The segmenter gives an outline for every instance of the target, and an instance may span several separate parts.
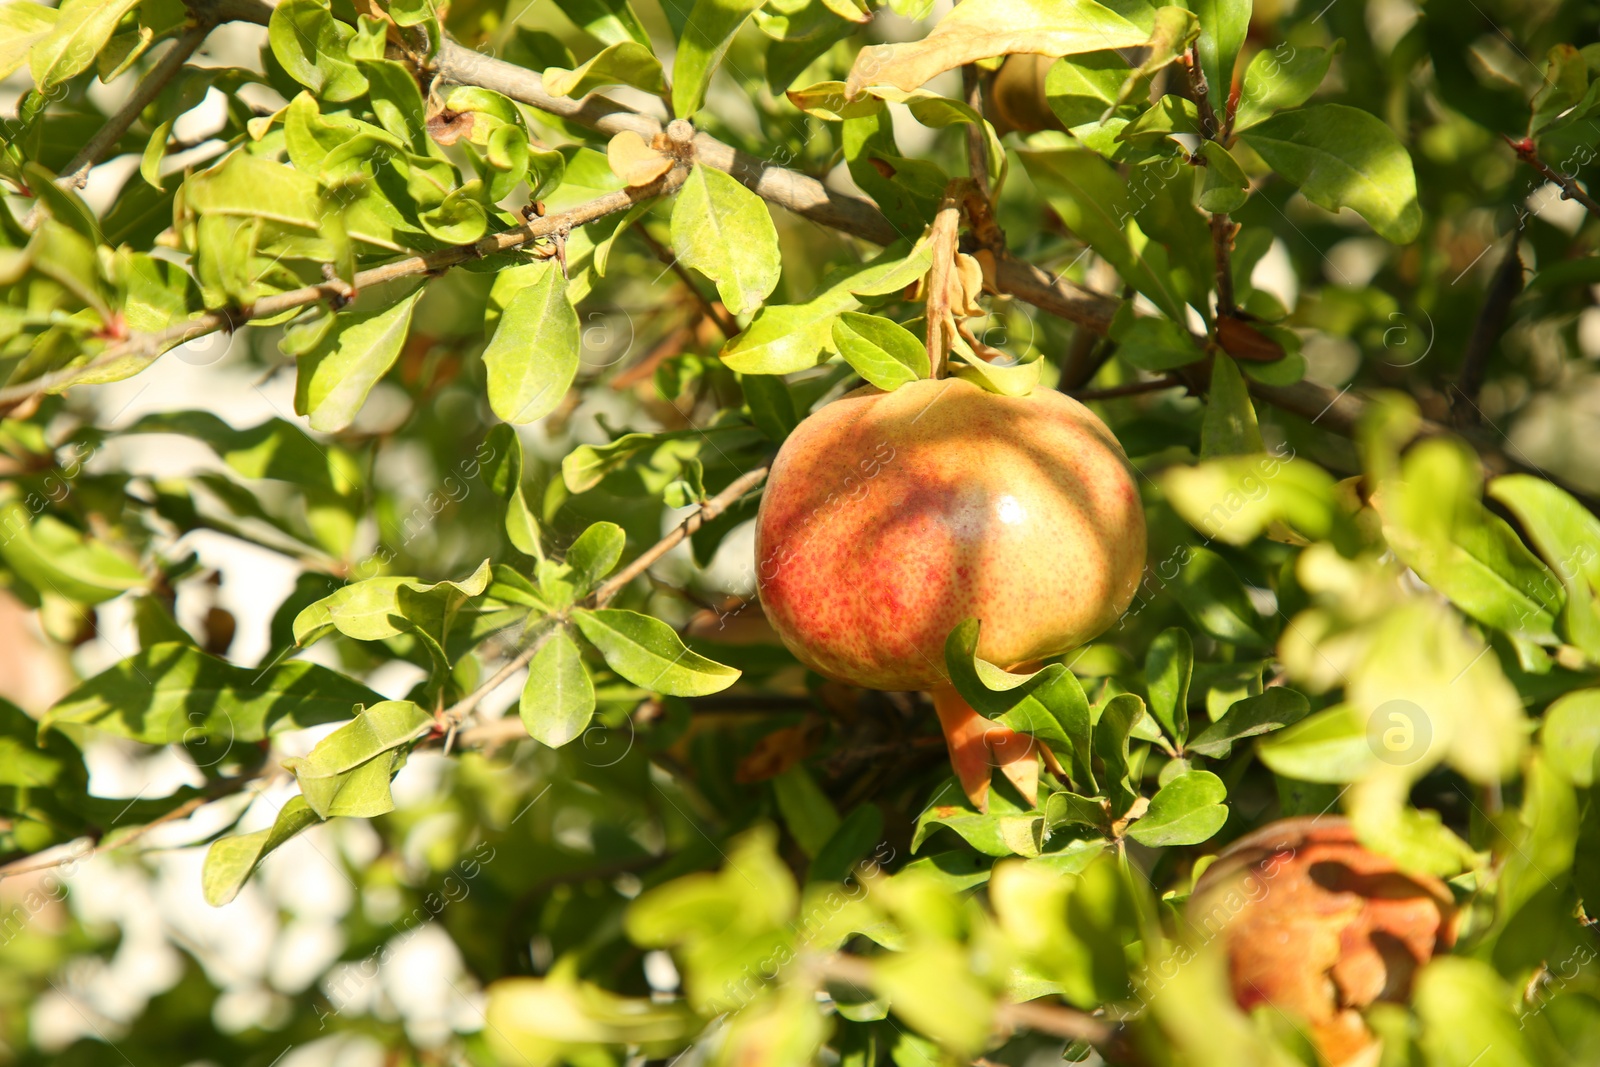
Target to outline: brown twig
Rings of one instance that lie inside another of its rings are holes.
[[[1217,313],[1219,317],[1231,315],[1236,310],[1231,267],[1231,251],[1234,227],[1226,213],[1217,212],[1210,215],[1217,293]],[[1206,139],[1222,146],[1226,135],[1209,97],[1209,90],[1196,45],[1191,48],[1187,65],[1191,93],[1199,113],[1202,133]]]
[[[197,14],[197,20],[161,56],[125,102],[90,139],[67,165],[57,182],[73,188],[83,188],[87,183],[89,172],[122,137],[141,113],[178,73],[216,25],[216,18],[204,12]]]
[[[1512,303],[1523,287],[1523,266],[1519,250],[1521,232],[1519,228],[1511,234],[1509,246],[1492,279],[1464,351],[1459,377],[1452,390],[1452,408],[1458,425],[1474,425],[1482,419],[1477,402],[1488,360],[1502,334]]]
[[[736,503],[743,495],[760,485],[767,475],[768,467],[762,466],[742,475],[714,496],[654,545],[593,591],[584,603],[587,607],[602,608],[634,579],[644,572],[670,550]],[[441,721],[459,723],[476,708],[487,695],[517,671],[528,664],[555,630],[553,626],[501,667],[487,680],[441,714]],[[468,734],[462,734],[462,741],[466,742]]]
[[[1158,379],[1133,382],[1118,386],[1101,389],[1072,391],[1067,394],[1080,401],[1104,400],[1143,394],[1183,386],[1187,384],[1179,375],[1169,374]]]
[[[703,313],[714,322],[726,339],[732,339],[741,329],[720,303],[709,300],[700,290],[689,273],[672,250],[663,245],[640,224],[633,229],[662,263],[668,266],[681,281]]]
[[[54,868],[87,859],[100,852],[123,847],[141,838],[159,826],[175,822],[192,814],[206,804],[241,791],[253,782],[277,773],[278,769],[274,767],[261,772],[213,782],[204,794],[193,797],[145,824],[131,830],[110,845],[97,843],[84,852],[78,852],[72,849],[73,841],[54,847],[45,851],[62,850],[60,858],[32,863],[39,853],[22,857],[0,866],[0,880],[21,875]]]
[[[1562,198],[1576,200],[1592,215],[1600,218],[1600,205],[1573,177],[1562,174],[1551,167],[1538,156],[1535,144],[1531,137],[1515,140],[1503,134],[1501,135],[1522,161],[1562,189]]]
[[[991,178],[988,169],[988,148],[983,126],[970,123],[966,128],[969,175],[979,194],[987,199],[989,195]],[[966,102],[977,114],[981,122],[983,114],[983,100],[980,73],[975,65],[967,64],[962,67],[963,88]]]
[[[491,234],[474,243],[406,258],[356,273],[352,285],[357,290],[404,278],[424,275],[527,245],[543,238],[561,236],[574,227],[631,208],[638,200],[668,194],[681,185],[688,172],[680,165],[649,185],[615,191],[577,206],[567,212],[533,218],[517,229]],[[164,330],[136,334],[107,348],[87,364],[68,368],[0,389],[0,405],[66,386],[91,372],[123,360],[151,358],[184,341],[321,301],[343,298],[352,286],[337,278],[264,298],[244,310],[222,309],[211,311]]]

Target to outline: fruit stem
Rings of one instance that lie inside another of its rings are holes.
[[[958,240],[962,197],[971,183],[960,179],[949,182],[930,231],[932,262],[926,284],[926,341],[931,377],[941,380],[947,373],[948,355],[954,339],[956,325],[951,309],[950,290]]]
[[[978,811],[987,813],[991,771],[998,767],[1028,803],[1036,805],[1039,771],[1035,739],[980,715],[950,686],[929,691],[949,749],[952,766],[964,793]]]

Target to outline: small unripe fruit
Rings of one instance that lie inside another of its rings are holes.
[[[760,509],[756,544],[760,598],[774,629],[800,660],[821,673],[868,689],[933,691],[956,756],[956,725],[943,652],[948,633],[967,617],[982,620],[979,656],[1008,669],[1069,651],[1109,628],[1129,605],[1143,573],[1146,535],[1140,498],[1124,454],[1105,424],[1078,402],[1054,390],[1038,389],[1025,398],[992,394],[963,379],[920,380],[888,393],[867,386],[811,414],[790,434],[772,467]],[[991,723],[977,734],[996,742]]]

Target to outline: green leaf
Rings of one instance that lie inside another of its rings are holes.
[[[918,818],[910,849],[914,854],[932,833],[942,828],[955,832],[973,848],[985,855],[999,857],[1018,855],[1029,857],[1040,855],[1044,839],[1045,820],[1041,812],[1024,808],[1012,799],[1007,788],[998,784],[989,793],[987,814],[978,812],[963,795],[956,780],[951,778],[936,791],[933,799]]]
[[[1118,92],[1115,101],[1118,105],[1135,100],[1135,95],[1141,87],[1148,98],[1149,79],[1187,53],[1201,33],[1200,23],[1193,13],[1181,7],[1163,6],[1154,11],[1153,26],[1143,61],[1127,77]]]
[[[1265,449],[1248,388],[1234,361],[1224,353],[1219,351],[1215,354],[1204,419],[1202,425],[1200,454],[1202,459],[1211,459],[1222,456],[1263,453]]]
[[[327,337],[312,352],[298,359],[295,404],[297,414],[308,415],[311,428],[328,433],[346,429],[354,420],[374,385],[388,372],[398,358],[409,331],[413,310],[423,290],[419,288],[392,306],[375,311],[340,313]]]
[[[1165,95],[1133,121],[1127,124],[1116,137],[1117,141],[1137,145],[1166,154],[1172,153],[1181,143],[1173,135],[1202,136],[1198,108],[1191,100],[1173,95]]]
[[[542,76],[543,87],[553,96],[579,98],[600,87],[619,84],[628,85],[656,95],[664,93],[667,87],[661,64],[649,46],[629,40],[609,45],[589,60],[574,70],[552,67],[546,69]]]
[[[110,39],[118,24],[139,0],[67,0],[59,7],[59,14],[28,51],[28,58],[35,87],[42,92],[87,70]],[[40,30],[38,23],[44,21],[36,14],[25,9],[21,14],[8,17],[0,26],[9,32],[12,21],[22,21],[22,32],[30,35]]]
[[[1209,212],[1222,213],[1237,211],[1246,204],[1249,194],[1249,180],[1241,166],[1228,149],[1215,141],[1203,141],[1197,151],[1206,162],[1202,177],[1202,186],[1198,199],[1200,206]]]
[[[1061,59],[1051,66],[1045,79],[1044,92],[1047,104],[1063,125],[1070,129],[1087,123],[1096,122],[1114,106],[1130,72],[1127,61],[1116,51],[1104,50]]]
[[[743,314],[758,309],[777,284],[781,271],[777,233],[764,201],[727,173],[695,163],[678,194],[671,218],[671,238],[680,262],[715,281],[721,299],[733,315]]]
[[[1275,685],[1259,695],[1244,698],[1233,703],[1225,713],[1190,741],[1186,747],[1187,751],[1212,758],[1225,759],[1232,755],[1233,745],[1240,740],[1273,732],[1292,725],[1305,718],[1309,711],[1309,703],[1301,693]]]
[[[780,445],[799,423],[799,416],[795,409],[795,400],[783,378],[777,375],[743,375],[739,381],[753,422],[768,439]]]
[[[1030,395],[1040,382],[1043,368],[1043,359],[1034,358],[1018,363],[1007,364],[989,362],[976,354],[964,340],[957,336],[953,350],[959,359],[950,366],[950,376],[971,382],[987,391],[998,395],[1020,397]]]
[[[1228,793],[1222,780],[1210,772],[1191,770],[1177,776],[1161,788],[1152,799],[1147,813],[1128,828],[1128,836],[1147,847],[1168,847],[1200,844],[1210,838],[1226,823],[1228,811],[1223,802]]]
[[[1267,632],[1242,583],[1222,557],[1206,549],[1191,547],[1186,549],[1188,558],[1168,587],[1175,598],[1200,628],[1217,640],[1253,648],[1265,647],[1271,643]]]
[[[772,779],[775,799],[785,826],[808,857],[816,857],[838,829],[841,821],[832,803],[818,786],[802,763],[798,763]]]
[[[630,41],[649,48],[652,43],[649,36],[628,0],[557,0],[557,6],[578,26],[608,46]]]
[[[444,244],[467,245],[479,240],[487,230],[487,214],[481,201],[482,183],[475,180],[466,186],[448,193],[438,205],[418,213],[417,218],[427,235]]]
[[[1021,52],[1057,56],[1145,45],[1150,33],[1094,0],[966,0],[941,18],[934,30],[921,40],[863,48],[856,59],[847,83],[851,97],[868,85],[891,85],[909,92],[942,73],[974,61]]]
[[[201,874],[202,891],[207,903],[215,907],[225,905],[234,899],[261,861],[274,850],[304,830],[320,821],[303,796],[296,796],[289,799],[279,811],[273,825],[269,828],[246,834],[221,838],[214,842],[207,851]]]
[[[0,78],[8,78],[26,61],[34,45],[52,32],[62,14],[60,8],[52,8],[25,0],[12,0],[0,7]]]
[[[247,428],[235,428],[211,412],[192,410],[154,413],[144,416],[120,433],[127,434],[165,433],[181,434],[203,442],[240,476],[250,479],[272,479],[333,489],[342,488],[336,476],[343,473],[341,465],[324,448],[291,423],[277,417]]]
[[[981,629],[980,619],[966,619],[949,633],[943,650],[947,671],[956,690],[975,711],[1012,729],[1035,736],[1068,757],[1071,778],[1083,789],[1095,790],[1095,780],[1090,762],[1091,738],[1090,710],[1080,683],[1063,664],[1052,664],[1032,674],[1010,673],[977,656]]]
[[[1373,501],[1383,519],[1383,533],[1393,552],[1426,582],[1474,619],[1536,643],[1555,644],[1555,622],[1564,605],[1559,580],[1525,547],[1510,526],[1480,503],[1482,480],[1479,459],[1464,442],[1440,438],[1421,442],[1407,451],[1396,475],[1381,478]]]
[[[490,454],[482,463],[490,488],[505,502],[504,530],[515,549],[538,560],[543,558],[542,540],[537,520],[525,498],[522,482],[523,458],[522,443],[515,429],[502,422],[491,429],[484,443]]]
[[[1133,779],[1130,764],[1129,739],[1145,712],[1143,702],[1133,694],[1120,694],[1109,698],[1101,708],[1093,728],[1093,750],[1105,767],[1104,789],[1110,801],[1112,817],[1118,818],[1127,813],[1139,796],[1138,784]]]
[[[1102,157],[1086,149],[1053,149],[1019,153],[1032,180],[1069,229],[1116,269],[1123,279],[1154,302],[1175,324],[1187,321],[1182,301],[1163,274],[1147,257],[1136,226],[1129,224],[1139,207],[1123,178]]]
[[[1499,477],[1490,482],[1488,494],[1509,509],[1565,589],[1566,599],[1561,618],[1566,639],[1582,650],[1591,661],[1600,661],[1600,521],[1568,493],[1540,477],[1519,474]]]
[[[680,118],[691,118],[701,107],[711,79],[738,31],[761,4],[763,0],[696,0],[679,39],[673,70],[672,106],[674,115]]]
[[[1204,356],[1185,327],[1169,319],[1134,314],[1130,305],[1124,305],[1126,311],[1119,311],[1113,322],[1109,336],[1118,343],[1117,357],[1137,369],[1155,372],[1169,371],[1195,362]]]
[[[627,680],[647,690],[674,696],[702,696],[722,691],[739,678],[740,672],[699,655],[686,647],[675,631],[660,620],[628,610],[603,608],[575,613],[575,621],[585,637],[598,648],[609,666]]]
[[[1586,689],[1566,694],[1550,705],[1545,714],[1541,731],[1541,746],[1550,765],[1561,772],[1572,784],[1585,789],[1592,787],[1596,777],[1597,758],[1600,754],[1600,690]]]
[[[1149,711],[1181,750],[1188,738],[1189,724],[1187,705],[1194,658],[1192,639],[1187,631],[1179,626],[1162,631],[1151,644],[1146,656],[1145,669]]]
[[[1258,52],[1249,65],[1242,81],[1240,100],[1235,114],[1234,131],[1240,132],[1254,126],[1278,111],[1299,107],[1312,97],[1325,78],[1334,56],[1343,51],[1344,42],[1341,38],[1328,48],[1293,46],[1286,42]]]
[[[141,158],[140,175],[149,185],[159,191],[163,190],[160,174],[160,167],[164,159],[174,120],[168,120],[158,125],[152,133]]]
[[[519,713],[530,737],[552,748],[562,747],[583,734],[591,721],[596,705],[595,690],[578,648],[565,626],[560,626],[546,639],[530,663],[528,677],[521,695]]]
[[[434,725],[434,717],[411,701],[382,701],[359,711],[354,720],[321,740],[305,758],[285,760],[283,765],[295,773],[308,806],[322,819],[340,816],[369,818],[394,810],[389,781],[405,760],[405,747],[428,732]]]
[[[49,514],[34,518],[32,510],[19,500],[0,506],[0,557],[10,569],[40,592],[86,604],[98,604],[127,591],[146,586],[151,580],[140,567],[99,539],[90,537]]]
[[[355,36],[355,29],[334,18],[327,3],[316,0],[285,0],[274,7],[268,26],[270,46],[275,57],[289,75],[320,98],[333,102],[353,101],[367,92],[368,82],[348,55],[348,44]]]
[[[526,424],[547,416],[560,403],[576,376],[581,351],[580,322],[567,294],[567,284],[557,263],[540,264],[534,281],[517,292],[502,313],[482,358],[488,373],[488,391],[491,408],[501,419],[514,424]]]
[[[882,100],[874,96],[866,96],[852,100],[846,97],[845,83],[836,80],[816,83],[801,89],[788,91],[785,95],[796,108],[808,115],[828,121],[835,122],[876,114],[884,105]]]
[[[40,739],[40,724],[15,705],[0,697],[0,810],[10,810],[11,788],[46,788],[87,792],[88,778],[82,755],[77,746],[58,733]]]
[[[336,630],[358,641],[380,641],[408,633],[423,633],[441,647],[458,612],[468,601],[484,594],[493,570],[485,559],[470,577],[462,580],[424,584],[412,578],[386,576],[351,583],[302,610],[293,623],[295,642],[303,647]]]
[[[904,245],[891,246],[870,263],[833,283],[806,303],[795,305],[768,305],[762,308],[748,327],[727,343],[720,354],[724,364],[742,374],[786,374],[813,367],[832,342],[832,321],[841,313],[860,306],[860,297],[882,295],[900,290],[926,273],[931,263],[931,251],[925,239],[906,252]]]
[[[1208,538],[1234,545],[1246,545],[1263,535],[1274,522],[1282,522],[1312,540],[1328,540],[1349,546],[1355,534],[1346,517],[1334,504],[1335,482],[1332,476],[1308,460],[1266,454],[1218,459],[1189,468],[1172,467],[1159,478],[1163,490],[1176,512]]]
[[[839,823],[833,832],[815,853],[808,871],[808,881],[844,882],[858,863],[870,854],[883,839],[883,818],[880,810],[875,804],[865,803],[853,809]]]
[[[929,377],[931,372],[926,347],[902,325],[881,316],[846,311],[834,320],[831,328],[833,343],[842,358],[867,382],[885,391],[891,391],[903,384]]]
[[[59,723],[77,723],[153,745],[191,742],[203,738],[220,746],[257,742],[274,733],[349,718],[355,705],[382,700],[371,689],[324,667],[303,661],[288,661],[264,670],[240,667],[205,654],[185,643],[155,644],[81,684],[47,712],[40,722],[41,734]]]
[[[612,571],[620,559],[625,546],[626,536],[622,528],[612,522],[599,522],[589,525],[567,550],[564,562],[573,569],[575,582],[581,592],[586,592]]]
[[[1264,120],[1243,134],[1243,140],[1277,172],[1299,188],[1310,202],[1334,212],[1347,205],[1363,217],[1381,237],[1398,244],[1410,243],[1421,230],[1421,212],[1417,201],[1415,176],[1410,157],[1392,130],[1378,117],[1347,105],[1323,104],[1280,114]]]
[[[1230,97],[1234,72],[1239,54],[1248,33],[1253,5],[1252,0],[1186,0],[1187,5],[1199,17],[1200,33],[1197,48],[1202,69],[1208,82],[1209,95],[1217,115],[1222,115]]]
[[[1299,781],[1341,784],[1358,779],[1374,765],[1375,759],[1369,740],[1364,716],[1352,705],[1342,704],[1318,712],[1259,742],[1256,750],[1263,763],[1274,772]]]
[[[1444,954],[1419,971],[1412,999],[1421,1030],[1419,1042],[1430,1064],[1467,1064],[1477,1060],[1482,1067],[1538,1067],[1551,1059],[1531,1047],[1527,1015],[1520,1019],[1511,1006],[1517,1003],[1517,995],[1486,962]],[[1530,1015],[1541,1009],[1532,1005],[1525,1010]]]
[[[311,230],[319,228],[323,209],[316,179],[293,168],[246,152],[235,152],[227,155],[220,164],[187,178],[182,188],[185,205],[198,214],[221,214],[257,217]]]

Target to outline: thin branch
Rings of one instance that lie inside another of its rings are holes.
[[[706,316],[712,320],[727,339],[731,339],[740,332],[740,328],[723,306],[708,299],[700,290],[689,273],[672,250],[663,245],[641,225],[634,227],[638,235],[649,247],[659,260],[672,269]]]
[[[1523,287],[1523,266],[1519,252],[1521,232],[1520,227],[1511,234],[1508,248],[1491,281],[1482,306],[1466,345],[1459,377],[1452,390],[1452,404],[1458,425],[1473,425],[1482,419],[1477,402],[1488,360],[1502,334],[1512,303]]]
[[[769,468],[762,466],[742,475],[709,500],[659,541],[591,593],[583,604],[593,608],[603,607],[635,578],[642,574],[671,549],[732,506],[746,493],[757,487],[767,476]],[[457,724],[477,708],[488,694],[529,663],[556,629],[551,627],[533,643],[504,664],[486,681],[442,713],[441,720]],[[464,734],[461,740],[465,743],[468,736]]]
[[[71,846],[76,842],[68,842],[45,851],[61,850],[63,854],[55,859],[32,862],[39,854],[25,856],[0,866],[0,880],[21,875],[54,868],[87,859],[100,852],[119,849],[141,838],[156,828],[185,818],[210,802],[238,793],[254,782],[277,773],[278,768],[270,768],[258,773],[213,782],[205,793],[192,798],[145,824],[135,828],[111,845],[96,844],[86,852],[76,853]]]
[[[1184,379],[1174,374],[1168,374],[1158,379],[1134,382],[1118,386],[1100,389],[1072,391],[1067,394],[1080,401],[1090,401],[1111,399],[1155,392],[1186,385]]]
[[[995,1023],[1006,1030],[1026,1029],[1070,1040],[1080,1040],[1101,1046],[1112,1039],[1115,1030],[1106,1020],[1066,1006],[1036,1000],[1021,1003],[1001,1002],[995,1008]],[[826,979],[866,990],[873,989],[874,968],[870,958],[840,953],[813,960],[813,966]]]
[[[1519,158],[1551,182],[1562,188],[1562,198],[1576,200],[1592,215],[1600,218],[1600,204],[1580,186],[1575,177],[1564,175],[1548,165],[1538,155],[1534,141],[1530,138],[1515,140],[1502,134],[1508,145],[1515,151]]]
[[[1231,255],[1234,228],[1228,215],[1224,213],[1213,213],[1210,218],[1217,292],[1217,309],[1219,317],[1232,315],[1236,309],[1231,263]]]
[[[714,496],[654,545],[596,589],[589,599],[593,607],[603,607],[627,586],[632,580],[645,572],[670,550],[726,511],[766,479],[769,468],[762,466],[743,474]]]
[[[966,127],[969,175],[979,194],[985,198],[989,197],[991,177],[988,170],[988,146],[983,126],[969,123]],[[967,104],[976,112],[981,121],[983,114],[983,100],[980,73],[975,64],[967,64],[962,67],[963,87]]]
[[[1219,212],[1210,215],[1217,293],[1217,313],[1219,318],[1232,315],[1235,309],[1235,301],[1231,265],[1231,251],[1233,236],[1233,226],[1227,214]],[[1196,45],[1191,48],[1187,66],[1191,93],[1199,113],[1202,132],[1206,139],[1222,146],[1226,133],[1215,112],[1209,96],[1209,90]]]
[[[202,12],[196,22],[164,52],[127,100],[90,139],[68,164],[58,182],[74,188],[82,188],[86,185],[90,171],[123,136],[142,112],[174,78],[216,25],[216,18]]]
[[[183,342],[224,329],[234,329],[251,321],[326,300],[347,298],[351,289],[360,289],[408,277],[427,274],[517,248],[551,236],[563,235],[574,227],[630,208],[639,200],[674,192],[688,174],[684,167],[676,167],[650,185],[617,190],[561,213],[534,218],[518,229],[492,234],[474,243],[409,257],[356,273],[352,287],[340,278],[265,297],[246,309],[215,309],[164,330],[135,334],[110,346],[85,365],[71,367],[0,389],[0,405],[68,386],[88,373],[123,360],[150,359]]]

